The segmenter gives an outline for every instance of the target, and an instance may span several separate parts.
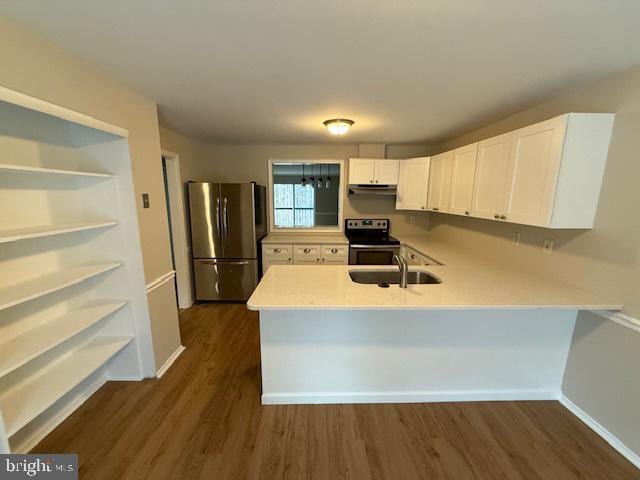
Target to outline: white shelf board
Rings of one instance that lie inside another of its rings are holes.
[[[30,422],[106,363],[132,341],[133,337],[96,337],[77,350],[44,368],[15,386],[0,395],[0,408],[4,419],[7,435],[11,436]]]
[[[0,310],[2,310],[65,288],[74,285],[98,275],[120,267],[122,262],[115,262],[71,267],[43,275],[39,277],[1,288],[0,289]]]
[[[74,111],[64,107],[0,86],[0,100],[20,106],[27,109],[43,113],[71,122],[125,138],[129,135],[128,130],[111,124],[79,112]]]
[[[53,225],[46,225],[0,230],[0,244],[24,240],[63,234],[98,229],[116,225],[120,222],[114,221],[97,221],[95,222],[87,222],[69,223]]]
[[[56,169],[41,167],[17,165],[0,163],[0,171],[19,173],[35,173],[74,176],[83,177],[113,178],[113,175],[107,173],[93,172],[80,171],[60,169]]]
[[[127,301],[116,300],[108,301],[92,301],[80,307],[55,318],[6,341],[0,343],[0,377],[7,374],[85,330],[126,305]]]

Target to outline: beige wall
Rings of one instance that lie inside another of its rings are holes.
[[[600,81],[440,145],[437,151],[443,151],[511,130],[567,112],[617,112],[594,229],[586,231],[558,231],[443,215],[434,215],[431,223],[432,233],[446,241],[453,242],[493,260],[562,280],[614,299],[624,304],[628,315],[640,317],[640,169],[640,67]],[[640,456],[640,416],[637,409],[640,404],[640,378],[637,367],[640,363],[640,334],[589,312],[581,312],[578,318],[563,383],[563,394]],[[554,238],[555,246],[552,255],[541,254],[543,238]],[[515,246],[510,241],[513,232],[521,232],[521,245]]]
[[[181,169],[183,180],[233,182],[255,181],[262,185],[268,185],[268,159],[346,159],[358,156],[358,145],[333,144],[313,145],[207,145],[199,148],[183,137],[183,145],[186,151],[195,152],[184,162],[181,154]],[[382,198],[345,196],[344,203],[345,217],[377,216],[391,219],[393,231],[407,233],[424,232],[428,224],[428,215],[418,212],[407,214],[395,211],[395,198]],[[407,158],[428,154],[428,146],[389,145],[387,149],[387,157],[392,158]],[[173,150],[171,140],[177,135],[162,127],[161,132],[163,147]],[[415,217],[415,224],[410,223],[410,217]],[[175,141],[176,149],[180,147]]]
[[[0,85],[97,118],[130,130],[129,138],[135,190],[138,198],[137,207],[145,275],[147,284],[171,270],[171,262],[160,154],[157,111],[156,104],[111,78],[97,68],[68,54],[51,43],[34,35],[30,32],[0,19]],[[176,349],[180,344],[176,313],[168,312],[158,325],[151,318],[154,345],[174,343]],[[143,210],[140,199],[143,192],[150,193],[151,208]]]

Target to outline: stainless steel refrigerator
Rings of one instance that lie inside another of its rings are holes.
[[[260,241],[266,234],[266,188],[252,183],[241,183],[237,184],[188,182],[188,188],[192,249],[196,301],[220,300],[229,301],[247,301],[258,282],[260,269]]]

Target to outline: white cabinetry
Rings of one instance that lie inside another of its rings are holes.
[[[106,380],[134,380],[155,374],[149,317],[141,255],[127,131],[83,115],[0,87],[0,154],[6,163],[0,164],[0,204],[7,206],[0,215],[2,253],[0,260],[0,453],[23,450],[37,441]]]
[[[449,213],[461,215],[471,215],[473,189],[476,165],[477,150],[478,144],[474,143],[454,150],[452,155],[451,182],[449,201]]]
[[[451,179],[451,172],[453,156],[453,152],[450,151],[437,155],[431,157],[430,168],[428,194],[428,209],[434,211],[446,213],[449,211],[449,202]]]
[[[479,142],[475,174],[474,188],[471,211],[471,215],[478,218],[493,219],[500,216],[499,212],[503,209],[508,184],[509,164],[513,133],[509,133]]]
[[[378,159],[356,158],[349,159],[349,185],[373,184],[390,185],[396,185],[398,181],[399,160],[389,159]]]
[[[344,265],[348,264],[348,245],[344,244],[267,244],[262,246],[263,258],[263,275],[271,265]]]
[[[420,253],[409,246],[403,245],[401,248],[401,254],[405,259],[409,265],[423,266],[428,265],[439,265],[438,262]]]
[[[614,119],[614,114],[569,113],[462,148],[431,157],[428,199],[429,210],[550,228],[577,229],[593,227]]]
[[[429,182],[430,157],[421,157],[404,160],[400,162],[398,187],[396,199],[396,209],[401,210],[427,210],[427,197]]]
[[[293,262],[292,245],[273,245],[263,245],[263,273],[267,271],[270,266],[276,264],[283,265],[292,264]]]

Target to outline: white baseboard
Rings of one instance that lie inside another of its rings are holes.
[[[636,454],[614,435],[598,422],[570,400],[570,399],[563,395],[560,395],[559,399],[560,403],[607,442],[617,451],[638,468],[640,469],[640,455]]]
[[[363,403],[423,403],[446,402],[485,401],[545,400],[558,400],[559,391],[531,390],[489,390],[487,391],[444,391],[440,392],[412,391],[388,392],[334,392],[326,393],[322,392],[306,393],[278,393],[262,394],[261,399],[263,405],[288,404],[340,404]]]
[[[104,375],[100,375],[94,382],[90,384],[76,397],[70,402],[60,411],[48,419],[44,421],[30,434],[26,437],[18,444],[13,446],[12,453],[27,453],[67,418],[77,409],[90,397],[108,381]]]
[[[175,361],[186,348],[181,344],[170,356],[158,370],[156,374],[156,378],[161,378],[168,370]]]

